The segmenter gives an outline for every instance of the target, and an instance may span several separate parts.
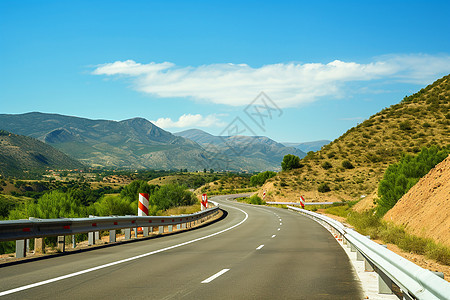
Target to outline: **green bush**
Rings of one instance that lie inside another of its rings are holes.
[[[379,184],[378,191],[378,196],[379,196],[377,213],[383,215],[396,204],[399,199],[413,186],[436,165],[447,157],[450,153],[449,149],[442,149],[435,146],[428,148],[423,148],[417,156],[407,155],[403,155],[399,163],[389,166]]]
[[[332,168],[332,164],[330,162],[326,161],[321,165],[323,169],[327,170],[331,168]]]
[[[344,167],[346,169],[353,169],[354,167],[350,161],[346,160],[345,159],[342,163],[342,167]]]
[[[267,171],[254,175],[250,178],[250,182],[252,186],[259,186],[263,185],[266,181],[268,179],[273,177],[277,175],[277,173],[272,171]]]
[[[404,131],[408,131],[412,129],[412,126],[410,122],[408,121],[404,121],[399,124],[399,128]]]
[[[155,211],[162,210],[166,210],[172,207],[185,206],[192,205],[197,202],[197,198],[193,194],[193,193],[187,190],[186,186],[182,185],[172,184],[168,184],[159,188],[155,193],[150,196],[149,202],[152,210]]]
[[[250,204],[259,205],[265,205],[266,203],[265,201],[260,198],[260,197],[255,194],[256,195],[254,195],[250,197],[246,197],[238,198],[237,200],[241,202],[245,202]]]
[[[331,190],[327,183],[323,183],[319,185],[318,190],[319,192],[324,193],[331,191]]]
[[[101,198],[99,202],[94,203],[95,215],[104,216],[119,215],[117,216],[132,215],[136,214],[136,210],[134,210],[130,202],[120,196],[108,195]]]

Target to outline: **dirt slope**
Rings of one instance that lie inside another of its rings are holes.
[[[450,155],[434,168],[403,196],[391,210],[383,217],[387,221],[391,221],[399,225],[404,225],[407,231],[413,234],[424,237],[430,238],[445,245],[450,246]]]

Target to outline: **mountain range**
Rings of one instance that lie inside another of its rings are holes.
[[[195,170],[204,169],[246,171],[278,170],[285,154],[292,154],[303,157],[305,153],[292,147],[287,147],[266,137],[217,137],[198,130],[191,131],[191,135],[183,136],[182,132],[175,135],[156,126],[144,118],[136,118],[120,121],[98,120],[69,116],[36,112],[21,114],[0,114],[0,129],[37,139],[78,160],[87,166],[100,167],[170,169],[184,169]]]
[[[0,129],[0,174],[5,177],[13,176],[20,177],[28,176],[40,173],[48,169],[84,169],[83,164],[48,145],[36,139],[26,136],[13,134]]]
[[[293,147],[298,149],[306,153],[310,152],[311,151],[315,152],[318,151],[324,146],[330,143],[332,141],[328,140],[319,140],[317,141],[307,142],[301,143],[283,142],[282,144],[288,147]]]
[[[267,137],[261,136],[215,136],[198,129],[191,129],[185,131],[174,133],[174,135],[186,138],[196,142],[209,152],[218,154],[232,160],[238,159],[245,162],[251,162],[260,170],[267,170],[269,165],[278,166],[270,169],[279,169],[280,164],[286,154],[293,154],[301,158],[305,157],[306,153],[293,147],[288,147]]]

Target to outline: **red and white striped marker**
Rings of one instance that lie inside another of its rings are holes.
[[[149,194],[145,193],[139,193],[138,213],[138,216],[148,216],[149,198]]]
[[[305,200],[302,195],[301,197],[300,195],[300,203],[303,209],[304,209],[305,205]]]
[[[207,208],[207,203],[208,199],[207,198],[207,194],[202,194],[201,209],[202,210],[208,209]]]
[[[266,191],[264,191],[263,194],[263,200],[265,200],[266,195]]]

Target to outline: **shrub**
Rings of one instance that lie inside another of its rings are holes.
[[[250,182],[252,186],[258,186],[263,185],[266,181],[266,180],[275,176],[276,176],[277,173],[272,171],[267,171],[254,175],[250,178]]]
[[[241,202],[245,202],[250,204],[259,205],[265,205],[266,203],[265,201],[260,198],[260,197],[255,194],[256,195],[254,195],[250,197],[246,197],[238,198],[237,200]]]
[[[336,152],[333,151],[329,153],[328,152],[327,156],[329,159],[333,158],[334,156],[335,158]]]
[[[185,206],[193,205],[197,202],[197,198],[193,194],[193,193],[187,190],[186,186],[182,185],[172,184],[167,184],[158,189],[154,194],[150,196],[149,202],[152,207],[152,211],[159,210],[164,210],[168,209],[172,207]]]
[[[116,215],[120,216],[129,215],[133,215],[137,212],[133,208],[130,202],[123,198],[119,196],[108,195],[103,197],[100,201],[94,203],[95,214],[101,216],[107,216]]]
[[[321,165],[323,169],[327,170],[331,168],[332,168],[332,164],[330,162],[326,161]]]
[[[344,167],[346,169],[353,169],[354,167],[350,161],[346,160],[345,159],[342,163],[342,167]]]
[[[319,192],[324,193],[331,191],[331,190],[327,183],[323,183],[319,185],[318,190]]]
[[[408,121],[404,121],[400,123],[399,126],[400,130],[408,131],[412,129],[412,126],[410,122]]]

